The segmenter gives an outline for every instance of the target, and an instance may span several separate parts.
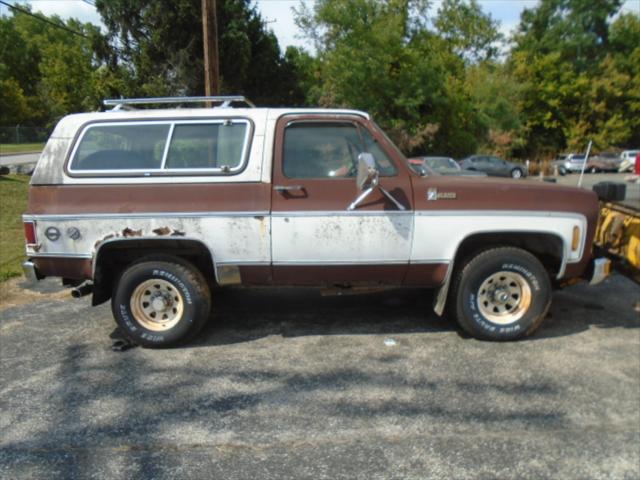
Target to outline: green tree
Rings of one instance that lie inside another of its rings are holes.
[[[445,152],[455,155],[467,153],[475,149],[479,126],[469,98],[464,91],[464,61],[454,53],[449,43],[427,28],[427,3],[407,0],[355,0],[348,2],[336,0],[320,0],[311,8],[301,6],[296,12],[296,22],[316,45],[318,62],[314,64],[316,88],[311,90],[320,105],[362,109],[372,113],[406,153]]]
[[[551,53],[560,53],[563,60],[570,61],[578,71],[590,70],[607,54],[609,43],[609,26],[612,19],[621,7],[623,0],[542,0],[535,8],[523,10],[518,31],[514,38],[515,44],[514,51],[529,51],[539,55],[545,55]]]
[[[489,16],[483,12],[476,0],[444,0],[441,4],[434,22],[437,32],[451,47],[457,54],[472,62],[477,62],[495,59],[499,53],[499,43],[504,39],[498,29],[498,23]]]
[[[487,133],[485,137],[480,139],[481,147],[486,150],[504,157],[508,157],[523,147],[523,125],[518,109],[518,103],[522,94],[522,88],[511,76],[504,64],[489,62],[484,62],[468,67],[466,74],[466,87],[478,116],[478,121]]]
[[[62,115],[97,107],[98,101],[95,97],[92,80],[95,64],[90,36],[98,34],[98,29],[90,24],[82,24],[75,20],[62,21],[58,16],[47,17],[38,13],[34,16],[14,11],[12,16],[0,16],[0,79],[3,91],[0,95],[1,123],[7,125],[21,123],[26,125],[49,126]]]
[[[622,147],[638,138],[637,118],[638,94],[637,82],[638,70],[635,51],[638,44],[633,41],[638,38],[638,15],[623,15],[612,24],[612,20],[620,8],[621,0],[543,0],[536,8],[524,10],[509,61],[509,67],[514,79],[522,85],[519,106],[521,116],[524,120],[524,134],[527,151],[534,155],[548,155],[561,149],[583,150],[589,140],[594,140],[597,149]]]
[[[3,16],[0,20],[0,125],[13,125],[22,123],[29,118],[29,111],[27,95],[24,90],[23,86],[28,87],[35,84],[37,68],[37,58],[34,58],[34,52],[30,51],[11,19]],[[18,79],[22,79],[22,85]]]
[[[108,30],[105,41],[96,47],[114,74],[118,75],[117,67],[126,72],[131,82],[129,89],[138,95],[156,96],[165,95],[200,95],[204,93],[203,53],[201,18],[201,2],[196,0],[97,0],[96,5]],[[270,105],[301,102],[302,98],[291,76],[295,70],[281,53],[276,37],[265,28],[264,22],[249,0],[217,0],[218,38],[222,93],[244,94],[259,104]]]

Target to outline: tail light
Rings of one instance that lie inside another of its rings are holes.
[[[25,238],[27,245],[33,245],[37,244],[36,232],[35,227],[35,222],[29,221],[23,223],[24,225]]]

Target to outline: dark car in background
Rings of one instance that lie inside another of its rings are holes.
[[[490,176],[496,176],[516,178],[521,178],[527,175],[526,168],[522,165],[506,161],[497,157],[489,155],[472,155],[461,160],[460,165],[463,169],[467,170],[483,172]]]
[[[420,175],[424,175],[428,174],[430,170],[442,175],[470,176],[475,177],[487,177],[486,173],[477,171],[465,170],[451,157],[439,156],[424,156],[422,157],[416,157],[408,160],[410,167]]]

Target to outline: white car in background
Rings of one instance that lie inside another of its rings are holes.
[[[563,176],[569,173],[580,172],[582,169],[586,159],[586,155],[574,153],[564,154],[559,155],[558,159],[553,162],[552,165],[558,168],[558,173]]]
[[[621,153],[620,157],[621,163],[620,162],[619,172],[633,171],[635,166],[637,156],[640,154],[640,150],[626,150]]]

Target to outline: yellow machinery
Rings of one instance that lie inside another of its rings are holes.
[[[596,245],[608,252],[619,260],[620,267],[627,271],[636,281],[640,281],[640,210],[617,203],[602,202],[600,211],[600,215],[595,238]]]

